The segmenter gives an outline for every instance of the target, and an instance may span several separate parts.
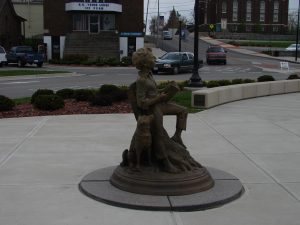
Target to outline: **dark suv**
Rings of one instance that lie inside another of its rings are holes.
[[[227,62],[226,58],[226,55],[227,51],[226,51],[220,46],[216,45],[212,45],[208,47],[206,54],[206,60],[207,64],[218,63],[223,63],[225,66]]]
[[[193,68],[194,58],[194,54],[190,52],[169,52],[164,55],[155,61],[155,65],[153,69],[153,73],[156,74],[160,72],[170,73],[174,74],[177,74],[182,71],[191,71]],[[203,65],[203,60],[199,60],[199,67],[200,69]]]

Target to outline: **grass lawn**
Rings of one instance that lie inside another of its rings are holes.
[[[32,102],[31,101],[31,97],[23,97],[25,98],[21,98],[13,99],[13,100],[17,106],[18,105],[28,103]]]
[[[33,75],[48,74],[65,73],[70,73],[67,71],[55,71],[39,70],[0,70],[0,77],[7,76],[12,76],[29,75]]]
[[[225,42],[234,44],[235,43],[241,46],[248,46],[265,47],[272,47],[285,48],[294,43],[296,42],[294,41],[278,41],[260,40],[229,40]]]
[[[203,110],[192,108],[191,105],[191,100],[192,92],[187,90],[179,92],[172,98],[172,101],[174,101],[178,104],[186,107],[187,108],[189,113],[194,113],[202,111]]]

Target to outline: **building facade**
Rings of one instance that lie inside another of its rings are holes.
[[[232,32],[240,32],[263,33],[268,33],[283,34],[287,32],[288,28],[288,16],[289,0],[204,0],[200,5],[200,14],[201,16],[200,23],[213,24],[217,27],[217,31],[224,30]]]
[[[21,30],[21,26],[23,28],[25,19],[19,16],[15,11],[12,3],[11,0],[0,0],[0,45],[7,49],[8,49],[15,45],[21,44],[22,41],[24,37],[24,35]]]
[[[12,0],[16,13],[22,17],[26,19],[25,24],[25,28],[22,32],[25,34],[25,38],[40,38],[42,37],[44,32],[43,15],[43,0]]]
[[[47,45],[47,53],[48,59],[57,58],[62,58],[68,55],[77,55],[84,54],[89,56],[89,58],[106,57],[112,57],[119,58],[130,55],[138,48],[143,47],[144,42],[143,7],[143,1],[139,0],[44,0],[44,41]]]

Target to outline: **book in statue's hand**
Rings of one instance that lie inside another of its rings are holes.
[[[180,89],[176,82],[171,82],[164,90],[163,92],[167,95],[166,100],[167,101],[168,101],[173,97],[174,97],[177,92],[181,90]]]

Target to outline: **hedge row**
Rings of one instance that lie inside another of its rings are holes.
[[[263,75],[259,77],[258,76],[257,81],[250,79],[243,79],[225,80],[218,80],[204,81],[204,86],[208,87],[206,88],[211,88],[215,87],[232,85],[239,84],[247,83],[262,82],[275,81],[274,77],[270,75]],[[292,74],[287,78],[288,80],[293,79],[300,79],[300,77],[296,74]]]
[[[37,108],[43,110],[54,110],[59,109],[64,107],[64,99],[74,99],[77,101],[88,101],[91,105],[98,106],[106,106],[110,105],[114,102],[122,101],[127,99],[127,88],[123,87],[119,87],[114,85],[102,85],[98,90],[90,89],[64,89],[58,90],[55,94],[52,90],[46,89],[39,89],[32,95],[31,99],[31,103]]]
[[[54,64],[60,64],[69,65],[73,64],[80,65],[85,65],[89,66],[93,65],[98,66],[128,66],[132,65],[132,62],[131,57],[123,57],[121,60],[121,61],[116,58],[112,57],[109,58],[99,57],[95,60],[89,60],[89,59],[88,55],[81,55],[77,54],[79,55],[70,55],[66,56],[62,59],[53,59],[49,60],[49,63]]]

